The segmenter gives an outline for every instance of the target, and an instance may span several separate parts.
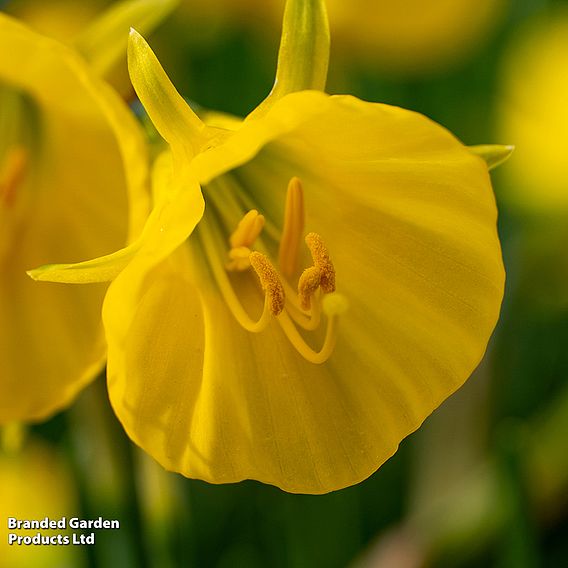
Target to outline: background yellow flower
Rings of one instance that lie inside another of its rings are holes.
[[[2,228],[0,298],[0,346],[2,357],[0,376],[0,422],[43,419],[69,402],[78,391],[100,371],[104,362],[105,348],[100,325],[100,310],[105,288],[97,285],[67,291],[58,285],[35,285],[24,272],[31,267],[65,257],[70,260],[107,252],[123,244],[127,237],[130,196],[134,207],[143,198],[146,179],[145,143],[139,126],[117,94],[90,71],[80,56],[65,46],[36,33],[11,18],[0,14],[0,87],[2,94],[1,190],[0,209]]]
[[[508,46],[502,65],[501,86],[498,126],[500,135],[515,141],[518,149],[510,165],[505,171],[507,182],[505,197],[512,203],[536,214],[555,215],[568,215],[568,166],[566,134],[568,127],[568,76],[564,71],[568,66],[568,11],[564,10],[544,15],[520,28]]]
[[[8,517],[43,520],[46,516],[56,521],[78,515],[78,490],[69,464],[59,448],[32,437],[23,443],[22,448],[13,448],[12,451],[0,450],[0,514],[3,520],[0,531],[0,568],[33,568],[40,566],[47,568],[59,568],[63,566],[81,567],[85,565],[85,553],[79,547],[69,546],[52,546],[8,545],[8,534],[12,533],[22,536],[34,536],[39,532],[51,536],[59,534],[69,535],[69,531],[50,530],[45,531],[15,530],[8,530]]]

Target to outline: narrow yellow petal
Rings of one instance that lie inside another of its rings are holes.
[[[502,164],[509,159],[515,147],[511,145],[478,145],[476,146],[469,146],[470,151],[482,158],[487,164],[488,169],[491,170]]]
[[[53,264],[44,265],[38,268],[27,271],[27,273],[33,280],[66,283],[82,283],[105,282],[113,280],[124,268],[132,258],[140,246],[139,241],[114,253],[79,263]]]
[[[177,91],[169,79],[150,47],[141,35],[132,28],[129,35],[128,53],[128,64],[132,83],[141,101],[161,136],[171,145],[174,158],[190,158],[202,145],[205,126]]]
[[[76,48],[87,60],[94,71],[100,76],[106,76],[113,68],[125,58],[128,41],[128,34],[130,27],[135,27],[142,33],[147,33],[153,30],[178,4],[180,0],[125,0],[112,6],[104,12],[76,38],[74,44]]]
[[[325,90],[329,59],[330,39],[327,13],[324,0],[288,0],[285,9],[275,82],[271,92],[267,98],[250,116],[259,117],[277,100],[289,93],[305,90]]]
[[[115,279],[138,253],[154,258],[160,258],[165,256],[189,236],[202,215],[204,204],[199,185],[195,181],[175,184],[172,177],[172,162],[167,151],[156,158],[152,174],[152,187],[155,205],[139,237],[131,244],[111,254],[78,263],[56,264],[45,265],[27,272],[32,279],[39,281],[85,284],[86,283],[107,282]],[[180,194],[176,195],[176,190],[180,190]]]

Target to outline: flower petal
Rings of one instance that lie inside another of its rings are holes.
[[[274,484],[288,491],[319,493],[352,484],[368,476],[379,465],[373,452],[360,452],[362,437],[356,431],[341,431],[345,408],[344,394],[327,367],[312,365],[300,358],[283,336],[275,322],[264,333],[252,335],[238,325],[199,263],[183,262],[183,250],[174,262],[165,262],[148,273],[138,258],[111,284],[104,311],[109,343],[108,386],[114,410],[130,436],[166,468],[215,483],[232,482],[251,478]],[[390,456],[397,447],[391,445],[387,450]],[[385,439],[381,434],[376,443],[382,445]],[[249,293],[259,294],[252,286]]]
[[[140,248],[139,243],[137,242],[113,253],[89,260],[76,263],[58,264],[48,264],[26,272],[33,280],[40,281],[67,283],[79,283],[79,284],[111,281],[121,272]]]
[[[261,120],[245,120],[240,129],[227,136],[223,142],[203,151],[196,155],[192,162],[192,168],[196,173],[201,184],[207,184],[214,178],[250,160],[269,142],[288,132],[292,131],[309,118],[323,114],[330,111],[330,96],[318,91],[305,91],[298,93],[293,93],[280,99],[273,104]]]

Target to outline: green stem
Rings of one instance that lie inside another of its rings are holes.
[[[103,378],[99,379],[86,389],[68,413],[71,452],[74,463],[84,518],[89,519],[100,517],[119,520],[121,528],[117,531],[99,531],[96,536],[96,547],[88,547],[89,566],[114,566],[144,568],[148,566],[141,516],[137,496],[132,452],[133,448],[113,414],[109,404]]]

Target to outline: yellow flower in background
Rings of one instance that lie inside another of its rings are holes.
[[[19,0],[15,2],[8,2],[4,9],[8,14],[21,20],[38,32],[63,42],[71,42],[80,31],[87,26],[108,1],[104,0],[83,0],[79,2],[72,0],[44,0],[40,2],[36,0]]]
[[[327,70],[329,39],[323,2],[288,1],[275,86],[268,98],[244,120],[213,114],[201,121],[175,90],[146,42],[134,31],[131,36],[129,59],[132,82],[153,123],[171,148],[154,163],[154,208],[139,239],[116,254],[74,265],[53,266],[32,271],[35,279],[82,282],[105,280],[118,275],[108,290],[103,312],[108,344],[108,385],[112,405],[130,437],[168,469],[218,484],[253,478],[291,492],[322,493],[352,485],[371,475],[446,397],[462,385],[482,357],[499,312],[505,279],[496,229],[496,210],[486,163],[494,164],[509,151],[500,147],[467,148],[444,129],[418,113],[323,92]]]
[[[100,285],[71,291],[55,285],[35,286],[24,273],[28,268],[63,257],[74,260],[115,250],[137,234],[147,214],[147,151],[142,129],[120,97],[101,78],[111,73],[125,53],[130,23],[150,30],[176,5],[176,0],[127,0],[114,5],[75,38],[73,49],[39,34],[6,15],[0,14],[0,260],[2,271],[0,286],[0,346],[3,362],[0,374],[0,423],[25,420],[41,420],[68,404],[77,392],[102,369],[106,351],[99,315],[106,287]]]
[[[345,55],[383,74],[418,76],[443,71],[466,60],[490,40],[507,10],[510,0],[434,0],[427,2],[420,0],[327,0],[333,39],[333,48],[338,55]],[[255,27],[262,31],[268,24],[276,26],[279,22],[283,0],[273,0],[182,0],[181,5],[187,24],[197,26],[196,37],[207,37],[202,28],[213,31],[228,28],[239,20],[243,26]]]
[[[505,173],[508,182],[503,189],[503,197],[509,202],[524,209],[543,214],[566,214],[568,210],[568,166],[566,136],[568,129],[568,77],[566,73],[568,66],[568,12],[564,11],[534,20],[520,30],[508,50],[502,66],[502,78],[501,103],[498,114],[500,135],[510,137],[516,141],[518,150]]]
[[[0,377],[0,423],[22,420],[38,420],[63,407],[102,367],[105,351],[99,313],[106,287],[98,285],[70,290],[57,285],[36,285],[25,274],[30,267],[64,257],[73,260],[104,253],[123,245],[127,236],[128,209],[127,192],[142,194],[146,180],[145,143],[136,121],[116,94],[92,73],[79,55],[55,41],[37,34],[10,17],[0,14],[0,259],[2,274],[0,282],[0,347],[2,358]]]
[[[57,530],[8,530],[8,517],[15,517],[20,520],[43,519],[59,520],[64,516],[68,518],[79,515],[79,507],[76,488],[72,474],[68,465],[59,453],[51,446],[38,440],[29,439],[18,452],[0,451],[0,513],[2,520],[0,532],[0,568],[60,568],[64,566],[83,566],[84,559],[82,547],[59,545],[8,545],[8,535],[12,533],[20,536],[35,537],[39,531],[45,537],[69,536],[69,531]]]
[[[335,22],[334,35],[340,44],[351,51],[373,68],[399,75],[422,75],[444,70],[463,61],[488,42],[505,11],[509,0],[435,0],[428,2],[420,0],[328,0],[330,22]]]
[[[124,0],[111,2],[107,0],[83,0],[79,2],[72,0],[49,0],[41,2],[34,0],[22,0],[6,5],[7,12],[23,21],[35,31],[64,43],[79,52],[89,64],[92,70],[107,81],[126,99],[133,95],[126,67],[126,49],[129,27],[135,26],[144,32],[150,32],[177,7],[179,0]],[[102,11],[106,4],[107,9]]]

